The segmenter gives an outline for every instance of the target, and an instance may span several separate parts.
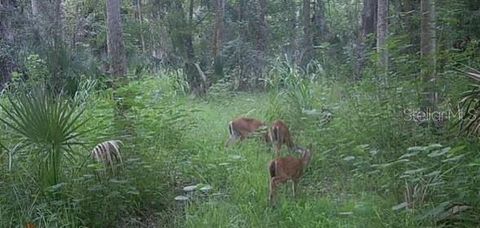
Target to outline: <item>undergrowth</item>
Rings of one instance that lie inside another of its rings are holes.
[[[458,136],[453,128],[453,121],[446,121],[445,126],[426,126],[411,116],[417,109],[416,94],[411,92],[414,85],[408,81],[392,80],[388,86],[367,79],[357,84],[334,82],[290,72],[270,80],[267,92],[231,93],[221,85],[205,100],[185,96],[185,88],[177,76],[149,77],[130,83],[119,90],[130,110],[123,115],[133,128],[129,134],[115,126],[115,105],[111,90],[96,91],[94,84],[79,85],[86,91],[72,98],[71,105],[86,108],[79,121],[88,120],[79,130],[89,130],[82,137],[82,146],[72,147],[76,154],[73,163],[64,163],[58,184],[47,188],[40,188],[38,173],[32,168],[33,161],[17,151],[26,150],[18,144],[24,140],[21,136],[12,137],[13,130],[2,125],[0,167],[0,227],[23,226],[30,222],[42,227],[72,226],[105,227],[306,227],[409,227],[451,225],[478,225],[478,184],[479,160],[476,140]],[[288,184],[281,188],[278,207],[269,207],[267,200],[269,179],[266,165],[273,157],[272,149],[259,139],[251,138],[228,148],[223,146],[228,134],[228,122],[237,116],[250,116],[269,122],[282,118],[289,126],[296,144],[303,146],[313,143],[313,158],[300,184],[298,198],[293,198]],[[100,142],[117,139],[125,141],[121,151],[124,162],[115,174],[106,172],[89,157],[90,150]],[[8,104],[5,99],[0,99],[3,105]]]

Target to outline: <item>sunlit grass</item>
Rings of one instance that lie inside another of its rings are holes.
[[[260,140],[252,138],[228,148],[223,148],[223,143],[227,138],[228,134],[227,123],[233,118],[244,115],[264,119],[267,114],[269,100],[267,94],[239,94],[230,101],[190,102],[202,110],[198,114],[199,125],[189,133],[189,138],[197,140],[199,150],[192,157],[192,164],[198,168],[194,172],[202,181],[213,186],[214,193],[205,198],[195,198],[186,209],[185,223],[187,227],[381,227],[391,225],[391,221],[383,223],[384,210],[389,210],[390,202],[386,202],[372,193],[362,192],[356,192],[349,178],[341,179],[348,176],[348,170],[326,164],[324,153],[335,153],[337,149],[331,148],[332,142],[324,146],[323,141],[332,140],[330,135],[322,139],[320,133],[318,138],[311,135],[305,135],[303,129],[293,129],[297,141],[304,144],[315,139],[316,146],[312,163],[300,184],[300,195],[293,199],[290,184],[282,186],[279,195],[279,204],[274,209],[270,207],[267,200],[268,192],[269,175],[267,169],[268,162],[273,158],[272,150]],[[342,140],[336,134],[336,141]]]

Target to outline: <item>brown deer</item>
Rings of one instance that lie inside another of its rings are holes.
[[[294,144],[288,128],[286,124],[282,121],[280,120],[276,120],[278,121],[275,121],[270,129],[267,133],[266,141],[271,143],[274,144],[275,148],[276,157],[280,157],[280,151],[283,144],[285,144],[290,151],[294,148]]]
[[[311,159],[311,145],[307,149],[296,146],[294,150],[302,155],[300,159],[292,156],[280,157],[273,160],[269,163],[270,183],[269,196],[269,200],[272,206],[276,203],[274,200],[275,196],[276,188],[281,184],[291,180],[292,182],[293,197],[295,197],[298,183],[303,175],[305,169],[309,163]]]
[[[243,140],[247,137],[255,132],[259,129],[263,127],[265,127],[265,124],[261,121],[253,118],[241,117],[240,117],[230,122],[229,123],[229,139],[226,141],[225,146],[226,147],[238,141],[238,140],[242,141]]]

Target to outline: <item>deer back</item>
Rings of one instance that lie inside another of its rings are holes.
[[[302,160],[291,156],[286,156],[288,157],[282,157],[272,160],[269,167],[270,175],[272,177],[282,176],[287,177],[291,179],[299,179],[303,174],[303,165]]]
[[[260,121],[256,119],[250,118],[242,117],[234,120],[231,124],[231,131],[236,131],[241,137],[245,137],[254,132],[259,128],[264,125],[263,122]]]

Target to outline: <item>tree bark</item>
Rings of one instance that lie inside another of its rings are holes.
[[[365,67],[366,61],[367,50],[374,46],[374,42],[369,42],[369,35],[376,33],[377,23],[377,0],[363,0],[363,6],[361,20],[361,26],[359,34],[356,43],[355,52],[356,56],[356,60],[354,74],[355,80],[360,80],[362,77],[363,71]]]
[[[264,55],[266,51],[267,47],[267,23],[266,19],[267,11],[267,1],[265,0],[258,0],[259,6],[258,11],[259,19],[257,41],[257,50],[260,51],[262,55]]]
[[[434,0],[421,0],[421,36],[420,47],[422,62],[423,62],[422,73],[423,80],[425,84],[425,94],[426,96],[424,100],[423,108],[434,110],[438,99],[437,94],[435,90],[436,86],[436,79],[435,70],[436,66],[435,51],[436,47],[435,26],[435,9]]]
[[[14,46],[15,40],[15,32],[13,31],[11,18],[15,15],[16,8],[17,2],[14,0],[9,0],[0,2],[0,12],[5,13],[0,21],[0,44],[4,45],[8,47]],[[4,52],[0,57],[0,93],[3,89],[5,84],[10,81],[12,73],[16,67],[14,59],[14,53],[10,52],[10,53]]]
[[[361,33],[362,37],[366,38],[367,36],[376,32],[377,24],[377,16],[378,4],[377,0],[365,0],[363,1],[364,7],[362,11],[362,22]]]
[[[216,76],[217,79],[223,77],[223,61],[222,54],[224,34],[224,22],[225,4],[225,0],[215,0],[215,28],[213,47],[214,65],[214,69]]]
[[[254,80],[250,86],[254,87],[260,84],[260,79],[263,77],[266,63],[267,41],[267,23],[266,19],[267,13],[267,0],[257,0],[256,17],[257,21],[251,21],[257,24],[256,27],[257,28],[256,35],[256,47],[257,55],[253,57],[255,57],[256,66],[255,67],[252,75]]]
[[[40,5],[39,6],[40,3],[38,2],[42,0],[31,0],[32,15],[33,17],[37,17],[39,15]]]
[[[108,52],[110,63],[110,74],[117,79],[122,78],[126,75],[127,71],[127,64],[124,45],[122,30],[121,18],[120,11],[120,0],[106,0],[107,14],[107,42]]]
[[[311,4],[310,0],[303,0],[303,33],[304,31],[303,38],[303,51],[301,63],[301,67],[305,69],[307,65],[311,60],[313,56],[313,44],[312,39],[311,18]]]
[[[385,74],[388,70],[388,51],[386,45],[387,38],[388,34],[388,0],[378,0],[378,12],[377,17],[378,15],[377,24],[377,51],[379,55],[379,65],[381,69]]]
[[[314,45],[319,45],[323,42],[329,39],[330,35],[329,29],[327,25],[325,14],[325,5],[324,0],[316,0],[314,10],[314,32],[315,30],[313,41]]]

